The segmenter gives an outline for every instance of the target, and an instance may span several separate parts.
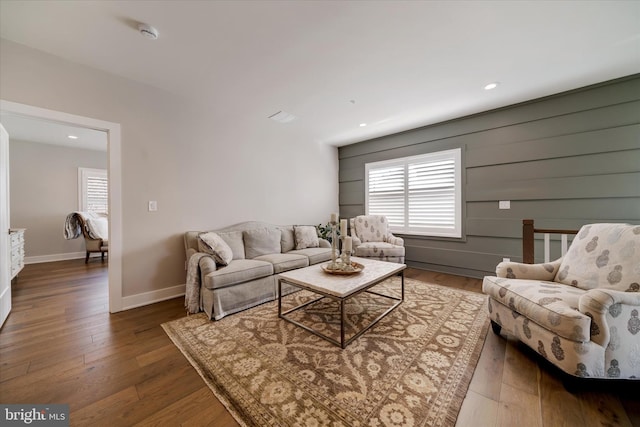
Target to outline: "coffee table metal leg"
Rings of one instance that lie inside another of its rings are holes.
[[[346,347],[345,338],[345,299],[340,299],[340,310],[341,324],[340,328],[341,334],[341,346],[343,349]]]
[[[282,282],[280,278],[278,280],[278,317],[282,317]]]

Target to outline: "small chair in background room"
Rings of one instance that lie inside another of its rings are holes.
[[[104,263],[105,253],[108,253],[108,239],[98,238],[91,237],[85,218],[81,217],[80,218],[82,233],[85,240],[86,251],[85,264],[88,263],[89,259],[91,253],[101,253],[101,259]],[[105,217],[105,218],[99,220],[107,222],[109,220]]]
[[[374,258],[378,260],[400,263],[404,263],[405,257],[404,239],[394,236],[389,230],[387,217],[380,215],[362,215],[350,219],[350,226],[353,245],[354,256],[366,258]]]
[[[101,258],[104,263],[105,253],[108,253],[108,227],[109,229],[108,217],[106,214],[91,212],[83,212],[77,211],[71,213],[66,217],[64,227],[64,236],[67,240],[79,238],[81,234],[85,240],[86,252],[85,263],[88,263],[89,259],[91,253],[101,253]]]

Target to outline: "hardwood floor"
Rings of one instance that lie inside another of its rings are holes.
[[[71,413],[71,425],[100,425],[119,426],[140,425],[225,427],[238,425],[163,331],[159,324],[184,316],[183,299],[179,298],[115,314],[108,314],[107,265],[94,260],[85,266],[84,259],[26,266],[13,288],[13,310],[0,333],[0,403],[69,403]],[[635,384],[598,385],[572,394],[565,390],[556,371],[545,363],[532,351],[512,338],[499,337],[489,331],[480,360],[458,419],[458,426],[640,426],[640,387]],[[480,293],[480,280],[410,269],[407,277]]]

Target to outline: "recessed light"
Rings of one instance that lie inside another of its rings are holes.
[[[491,83],[490,83],[485,86],[484,85],[484,90],[491,90],[496,88],[499,84],[499,82],[493,82]]]
[[[78,139],[78,136],[72,135],[68,135],[68,138],[71,139]]]
[[[359,127],[360,125],[360,127],[364,127],[368,125],[365,123],[360,123]]]

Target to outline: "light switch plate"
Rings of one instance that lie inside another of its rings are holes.
[[[505,258],[507,257],[503,258],[503,262],[510,262],[510,258]]]
[[[510,209],[510,201],[508,200],[506,201],[499,201],[499,209]]]
[[[157,211],[158,207],[157,206],[157,201],[149,201],[148,204],[148,210],[151,212]]]

